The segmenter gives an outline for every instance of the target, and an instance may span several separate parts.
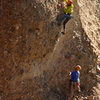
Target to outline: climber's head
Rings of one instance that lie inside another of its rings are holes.
[[[78,71],[82,70],[81,69],[81,67],[82,66],[78,65],[74,68]]]
[[[72,4],[72,0],[68,0],[67,5],[71,5]]]

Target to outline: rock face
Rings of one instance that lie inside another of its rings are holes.
[[[86,0],[88,1],[81,0],[77,0],[73,1],[74,3],[74,15],[73,13],[74,18],[68,22],[66,29],[66,34],[64,35],[61,34],[61,26],[57,26],[59,15],[62,13],[60,8],[57,8],[58,0],[2,0],[0,3],[0,12],[1,10],[0,19],[0,100],[61,100],[67,98],[68,94],[68,76],[69,72],[73,70],[75,65],[79,64],[82,66],[81,77],[81,87],[82,91],[90,91],[90,89],[96,85],[95,72],[96,74],[96,66],[100,64],[100,6],[100,1]],[[61,2],[61,0],[58,1]]]

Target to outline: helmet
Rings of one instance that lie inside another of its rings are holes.
[[[67,5],[72,4],[72,0],[68,0]]]
[[[81,70],[81,66],[79,65],[78,64],[75,68],[80,71]]]

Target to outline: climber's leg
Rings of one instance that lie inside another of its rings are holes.
[[[66,24],[72,17],[70,15],[66,15],[66,18],[63,23],[63,32],[61,33],[65,33]]]
[[[68,17],[70,16],[68,14],[64,14],[66,15],[63,15],[62,20],[63,21]]]
[[[63,21],[68,17],[69,17],[69,14],[63,14],[63,16],[60,20],[59,18],[58,25],[59,27]]]
[[[80,85],[80,80],[81,79],[77,80],[77,91],[80,92],[81,92]]]
[[[66,25],[66,24],[71,18],[70,14],[69,17],[68,15],[63,23],[63,28],[65,31]]]
[[[77,88],[78,92],[81,92],[80,85],[80,83],[77,83]]]

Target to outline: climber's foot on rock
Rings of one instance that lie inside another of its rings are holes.
[[[61,33],[64,35],[65,33],[65,28]]]
[[[60,32],[64,35],[66,33],[62,32]]]
[[[62,33],[64,36],[65,32],[64,31],[60,33]]]

